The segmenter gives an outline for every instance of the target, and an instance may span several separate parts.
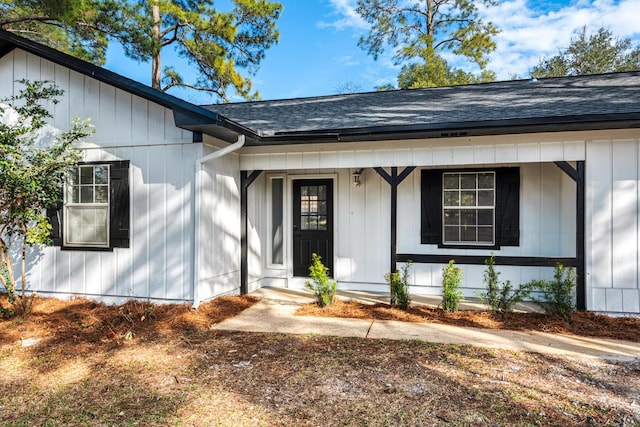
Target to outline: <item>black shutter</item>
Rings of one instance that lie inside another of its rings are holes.
[[[51,226],[50,235],[52,242],[52,246],[62,246],[63,242],[62,237],[62,213],[63,203],[59,202],[53,206],[46,209],[46,215]]]
[[[129,179],[129,161],[117,161],[111,163],[110,174],[110,247],[129,248],[130,202]]]
[[[442,170],[421,170],[421,244],[441,244],[442,199]]]
[[[520,177],[520,169],[516,167],[512,168],[500,168],[496,170],[496,230],[497,234],[496,238],[498,246],[519,246],[519,240],[520,236],[519,223]]]

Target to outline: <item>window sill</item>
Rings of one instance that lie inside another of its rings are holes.
[[[64,246],[64,245],[59,248],[64,251],[78,251],[101,252],[113,252],[113,248],[111,247],[107,247],[85,246]]]
[[[461,244],[443,244],[441,243],[436,246],[440,249],[461,249],[484,250],[499,250],[501,246],[497,244],[489,245],[483,245]]]

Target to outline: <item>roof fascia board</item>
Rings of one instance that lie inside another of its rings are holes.
[[[504,135],[549,132],[602,130],[613,129],[640,128],[640,113],[615,115],[581,116],[566,119],[560,118],[513,120],[482,122],[455,123],[426,126],[388,127],[365,128],[331,131],[327,132],[296,132],[277,134],[270,136],[261,136],[246,145],[277,145],[315,143],[340,142],[375,141],[405,139],[424,139],[475,136]]]
[[[15,49],[15,45],[11,43],[0,43],[0,58],[2,58],[10,53]]]

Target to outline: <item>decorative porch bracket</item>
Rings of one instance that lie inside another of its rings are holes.
[[[395,272],[397,269],[397,262],[396,258],[397,252],[397,191],[398,185],[415,169],[415,165],[411,167],[407,167],[398,175],[398,167],[392,167],[390,176],[382,167],[375,167],[374,170],[391,186],[391,227],[390,272]]]
[[[242,296],[248,293],[248,241],[247,237],[248,225],[248,188],[262,172],[262,170],[254,170],[249,176],[247,171],[240,171],[241,201],[241,255],[240,278],[241,282],[240,287],[240,292]]]
[[[585,161],[576,161],[576,169],[566,161],[556,161],[555,164],[573,180],[576,182],[576,266],[577,278],[576,301],[576,308],[581,311],[586,310],[585,257]]]

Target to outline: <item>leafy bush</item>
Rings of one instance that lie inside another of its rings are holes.
[[[459,289],[462,278],[462,270],[454,265],[454,260],[450,260],[447,266],[443,270],[443,294],[442,307],[444,311],[455,312],[458,310],[459,303],[463,296],[462,292]]]
[[[12,281],[8,270],[7,265],[3,265],[0,269],[0,281],[3,285],[8,294],[8,303],[13,305],[17,297],[15,289],[15,285]],[[9,317],[14,314],[14,310],[11,309],[11,307],[4,307],[0,306],[0,317]]]
[[[528,284],[521,285],[518,289],[514,289],[509,280],[502,283],[499,280],[500,273],[495,270],[495,258],[493,253],[490,258],[485,261],[485,270],[483,274],[483,281],[486,286],[486,291],[479,295],[480,300],[489,307],[493,313],[500,313],[503,317],[508,313],[512,312],[516,304],[522,301],[530,295],[532,287]]]
[[[321,261],[321,257],[314,253],[312,255],[312,263],[309,269],[311,278],[313,282],[305,282],[305,287],[312,291],[316,299],[317,304],[321,307],[324,307],[333,304],[336,291],[336,281],[329,281],[328,270]]]
[[[409,287],[408,283],[409,271],[412,265],[410,260],[398,271],[386,274],[385,279],[390,286],[391,302],[392,305],[396,305],[401,309],[405,311],[407,310],[411,300],[409,293]]]
[[[541,292],[543,297],[542,299],[535,298],[535,301],[543,307],[547,313],[556,315],[569,322],[572,313],[575,309],[575,303],[576,273],[574,268],[566,267],[561,264],[557,264],[555,268],[554,281],[540,280],[536,280],[529,282],[529,286]]]

